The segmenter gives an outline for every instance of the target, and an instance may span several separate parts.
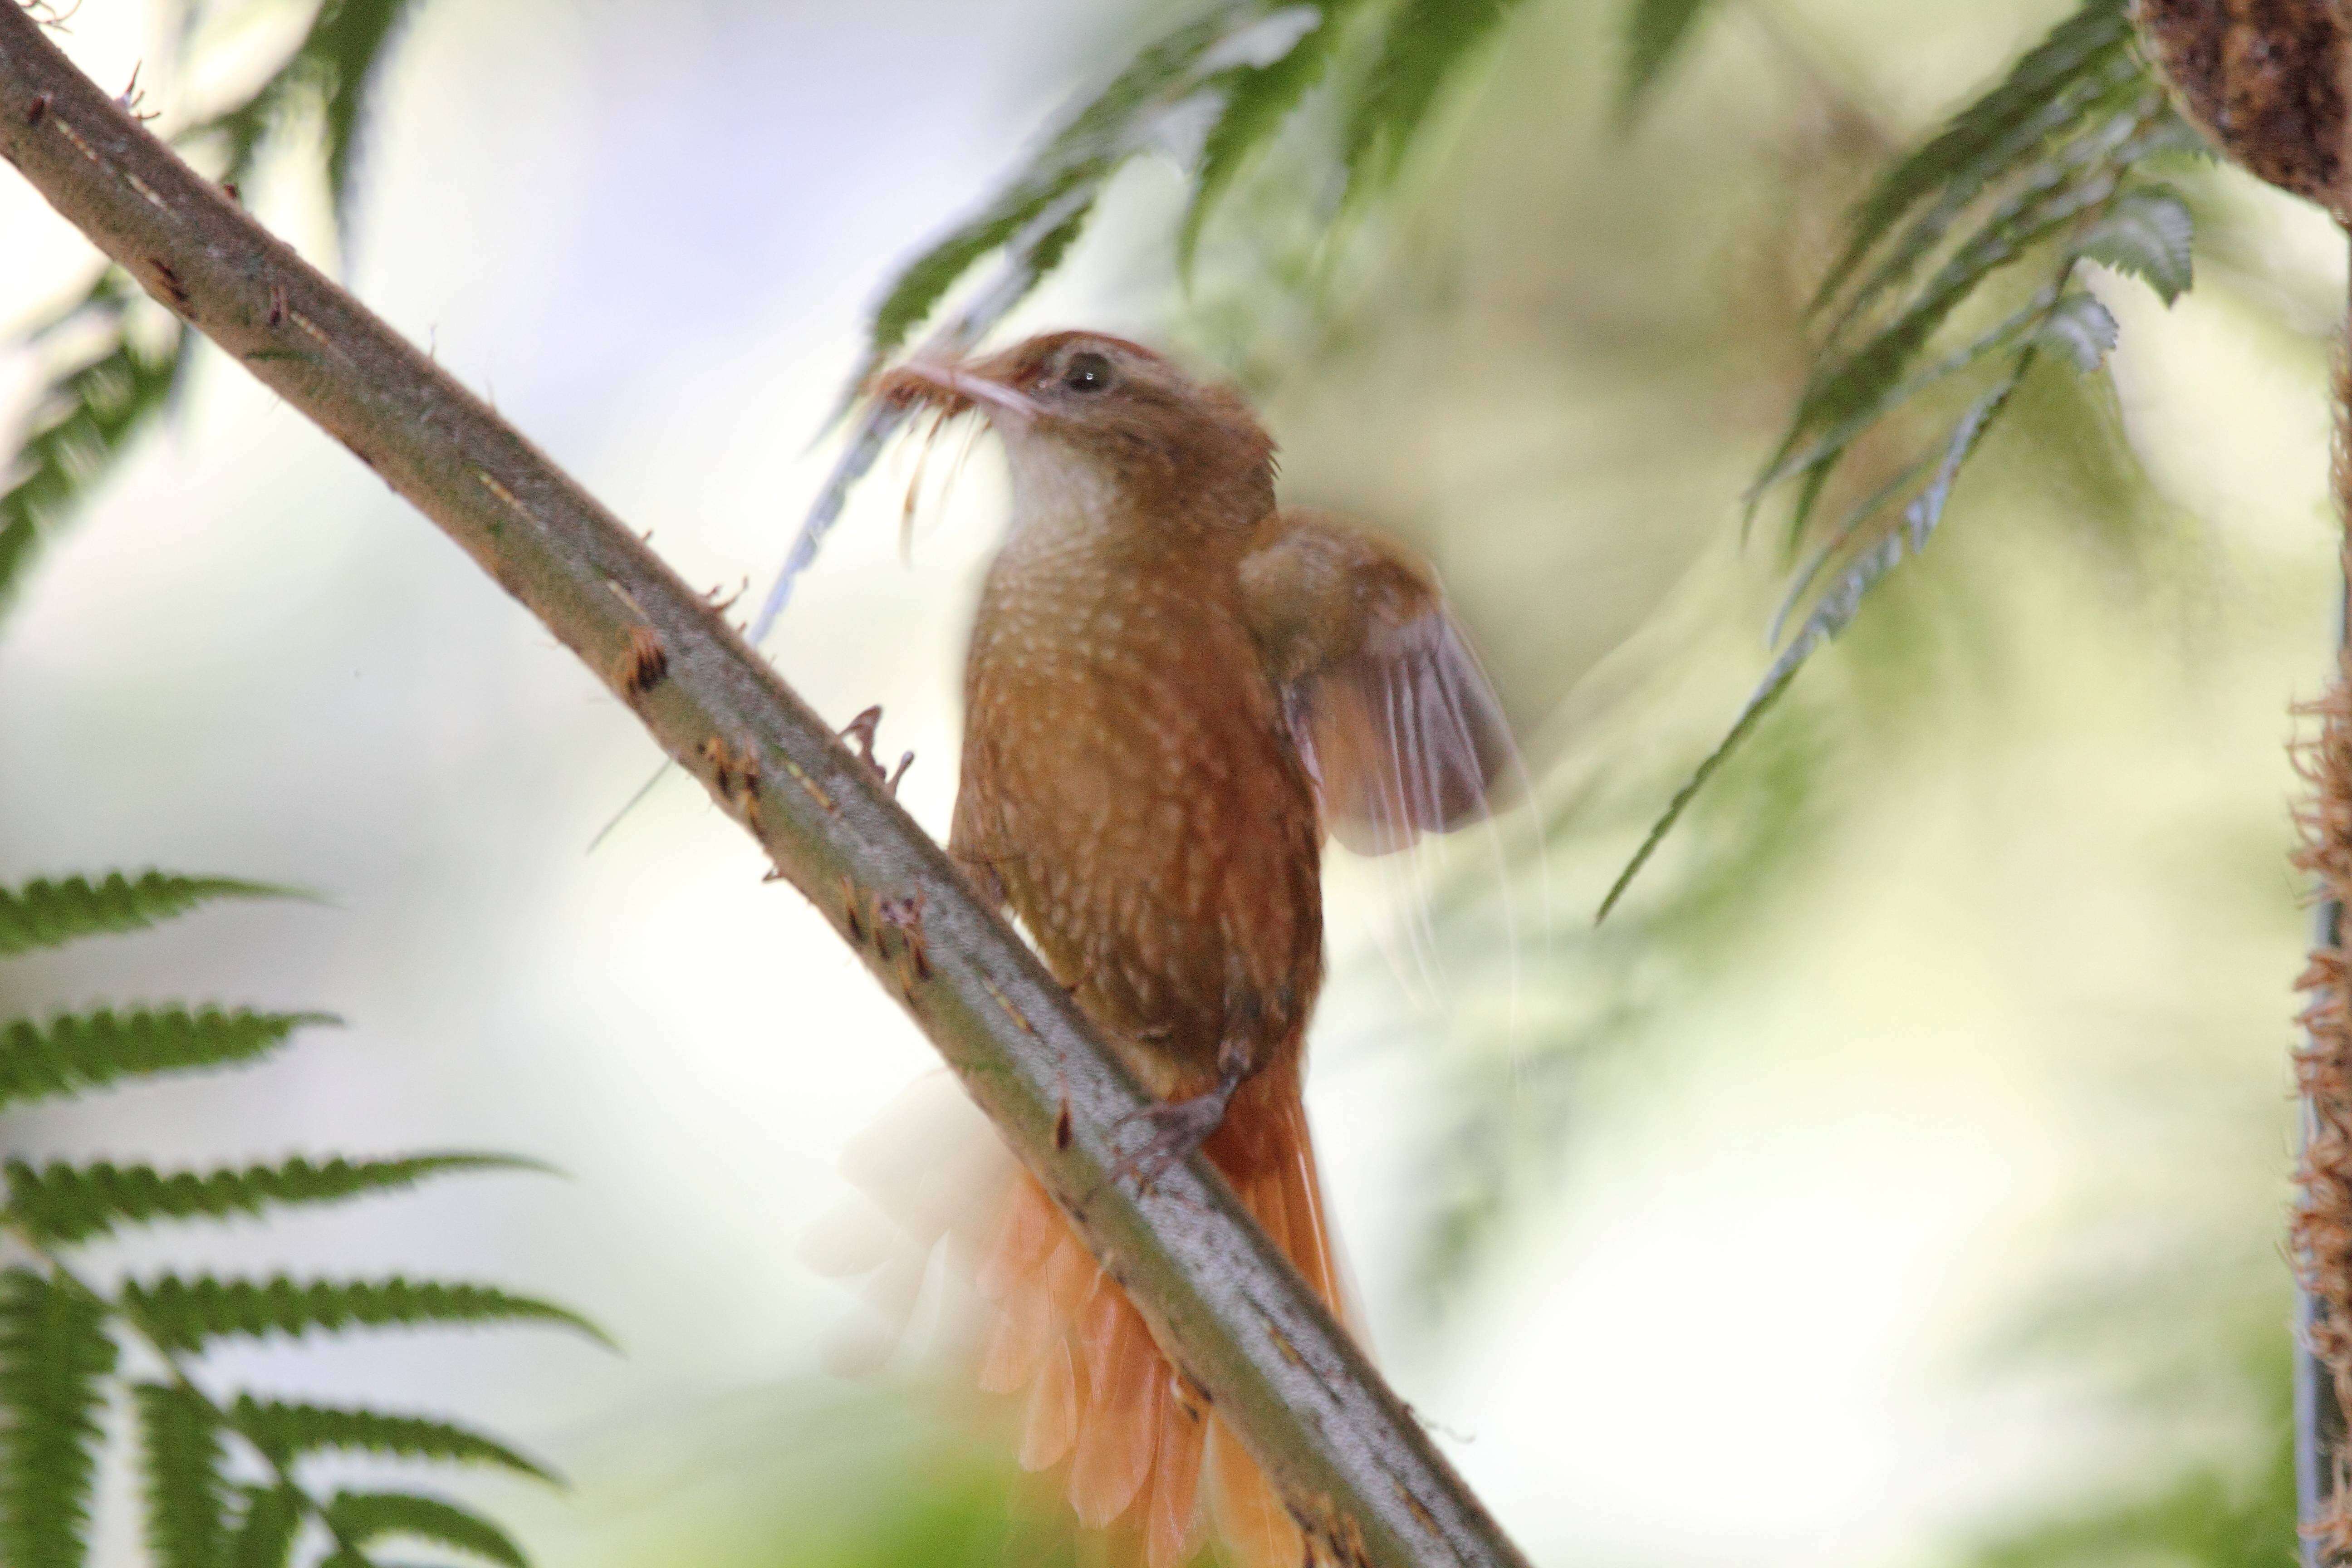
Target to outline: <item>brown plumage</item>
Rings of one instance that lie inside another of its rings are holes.
[[[1300,1092],[1304,1033],[1323,975],[1320,852],[1327,829],[1365,852],[1384,852],[1484,813],[1512,748],[1492,693],[1425,564],[1326,515],[1276,508],[1273,445],[1237,393],[1193,382],[1156,353],[1100,334],[1063,331],[963,364],[912,362],[882,379],[879,396],[983,412],[1003,442],[1013,490],[1012,524],[983,586],[965,671],[966,730],[950,848],[985,894],[1019,916],[1048,964],[1160,1100],[1141,1168],[1201,1146],[1324,1300],[1345,1311]],[[977,1277],[995,1315],[979,1373],[983,1387],[1026,1397],[1018,1457],[1032,1470],[1065,1464],[1073,1510],[1154,1568],[1185,1561],[1207,1521],[1251,1568],[1297,1568],[1304,1544],[1279,1502],[1034,1182],[1016,1176],[1002,1202]]]

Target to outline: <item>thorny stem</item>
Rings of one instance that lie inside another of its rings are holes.
[[[443,530],[588,666],[835,925],[931,1038],[967,1088],[1279,1489],[1324,1559],[1353,1568],[1523,1568],[1526,1563],[1364,1357],[1197,1156],[1160,1175],[1148,1194],[1110,1179],[1122,1156],[1112,1130],[1150,1102],[1059,986],[857,759],[698,593],[488,406],[261,227],[74,68],[20,5],[0,4],[0,155],[153,296],[344,445]],[[882,901],[921,911],[911,931],[875,918]]]

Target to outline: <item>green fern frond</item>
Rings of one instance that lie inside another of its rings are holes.
[[[2002,176],[2025,169],[2030,175],[2011,201],[2028,201],[2045,194],[2047,186],[2111,162],[2111,147],[2094,144],[2100,132],[2129,131],[2155,95],[2132,57],[2120,51],[2102,62],[2099,75],[2044,107],[2038,117],[2011,128],[1988,153],[2003,160],[2001,167],[1969,170],[1967,179],[1929,205],[1887,247],[1880,261],[1846,295],[1826,338],[1832,344],[1883,299],[1912,279],[1969,211],[1995,190]]]
[[[2099,262],[2146,283],[2168,306],[2193,286],[2193,219],[2188,207],[2176,192],[2159,184],[2126,190],[2115,200],[2105,216],[2081,238],[2074,250],[2076,256]]]
[[[128,1282],[121,1289],[120,1305],[156,1343],[169,1349],[195,1352],[217,1338],[332,1331],[353,1326],[416,1326],[531,1321],[574,1329],[609,1346],[613,1342],[587,1320],[554,1304],[483,1286],[410,1281],[397,1277],[379,1281],[297,1281],[280,1275],[263,1280],[180,1278],[167,1273],[148,1283]]]
[[[1349,113],[1343,161],[1349,197],[1356,197],[1393,178],[1446,86],[1475,51],[1496,33],[1517,0],[1406,0],[1389,24],[1384,44]]]
[[[1906,556],[1920,552],[1940,521],[1958,475],[2032,365],[2032,350],[2019,358],[2000,384],[1968,410],[1951,434],[1935,476],[1906,508],[1902,529],[1889,534],[1855,562],[1823,595],[1802,626],[1756,688],[1729,731],[1681,786],[1610,889],[1596,915],[1596,923],[1604,921],[1709,780],[1748,737],[1790,685],[1804,662],[1850,625],[1868,592]]]
[[[1825,482],[1829,472],[1860,436],[1894,410],[1915,403],[1927,392],[2028,341],[2042,327],[2056,302],[2056,290],[2047,289],[2021,308],[1940,361],[1903,380],[1863,386],[1841,403],[1859,402],[1801,449],[1783,456],[1758,481],[1765,488],[1799,474]],[[1815,485],[1791,509],[1790,536],[1801,536],[1822,486]],[[1851,521],[1864,521],[1876,506]],[[1879,497],[1880,507],[1892,498],[1891,494]]]
[[[48,1279],[30,1269],[17,1267],[0,1274],[0,1560],[13,1568],[79,1568],[84,1559],[104,1396],[102,1380],[116,1366],[117,1349],[106,1331],[103,1306],[78,1289]]]
[[[1836,305],[1785,433],[1748,495],[1748,520],[1780,485],[1794,485],[1784,536],[1790,557],[1804,556],[1773,631],[1827,580],[1796,637],[1780,653],[1728,732],[1679,790],[1602,901],[1604,918],[1706,781],[1750,734],[1805,660],[1847,625],[1870,590],[1937,524],[1953,484],[2041,351],[2058,351],[2084,375],[2099,372],[2116,339],[2114,316],[2074,280],[2082,261],[2097,260],[2144,281],[2168,303],[2190,283],[2192,226],[2186,204],[2142,173],[2158,159],[2203,147],[2133,52],[2125,0],[2090,0],[1920,150],[1893,165],[1854,211],[1847,243],[1814,299],[1815,310]],[[1967,377],[1979,386],[1933,452],[1904,464],[1817,541],[1816,512],[1858,444],[1903,413],[1937,405]],[[1912,369],[1969,306],[2037,265],[2030,299],[1922,371]]]
[[[0,1107],[41,1097],[71,1093],[121,1079],[248,1062],[274,1050],[299,1028],[340,1023],[333,1016],[320,1013],[267,1014],[172,1007],[117,1013],[110,1009],[56,1017],[44,1026],[18,1019],[0,1026]]]
[[[1801,396],[1779,455],[1759,478],[1750,495],[1756,498],[1794,471],[1788,454],[1795,444],[1834,422],[1853,428],[1845,440],[1821,447],[1814,462],[1834,462],[1868,421],[1853,425],[1853,416],[1875,403],[1882,410],[1892,405],[1884,397],[1938,330],[1992,275],[2040,242],[2070,230],[2080,232],[2104,220],[2112,208],[2137,142],[2163,110],[2160,100],[2144,97],[2138,105],[2115,116],[2050,163],[2032,171],[2020,188],[1995,205],[1973,233],[1877,331],[1852,351],[1825,359]],[[1801,531],[1801,515],[1790,531],[1792,538]],[[2058,258],[2062,268],[2071,264],[2071,252]]]
[[[215,1413],[204,1399],[177,1385],[141,1383],[133,1390],[146,1475],[147,1542],[160,1568],[220,1568],[226,1543],[227,1485],[222,1473],[226,1458]]]
[[[1619,110],[1622,122],[1631,123],[1675,55],[1685,47],[1713,0],[1634,0],[1625,33],[1625,65],[1620,87]]]
[[[226,878],[195,878],[149,871],[133,879],[110,872],[96,887],[80,875],[58,880],[37,879],[14,891],[0,887],[0,956],[58,946],[87,935],[142,930],[216,900],[302,897],[294,889]]]
[[[141,294],[114,268],[102,272],[85,296],[33,337],[68,326],[97,329],[98,345],[89,357],[54,377],[37,401],[12,459],[0,455],[0,606],[4,608],[23,579],[46,532],[58,527],[168,404],[195,340],[173,319],[161,345],[144,343],[129,330],[129,316]]]
[[[260,1212],[269,1206],[323,1203],[410,1186],[439,1173],[499,1169],[546,1170],[534,1162],[485,1153],[444,1153],[355,1162],[337,1157],[317,1164],[298,1157],[277,1165],[166,1173],[146,1166],[120,1167],[105,1162],[79,1166],[57,1161],[38,1168],[16,1160],[0,1167],[8,1189],[5,1216],[44,1240],[63,1245],[83,1241],[126,1223]]]
[[[340,226],[348,232],[355,189],[354,174],[366,112],[395,34],[412,8],[412,0],[325,0],[298,55],[316,76],[322,96],[326,134],[325,174]]]
[[[173,318],[156,342],[150,344],[130,331],[129,315],[144,296],[115,268],[100,273],[86,296],[33,338],[68,323],[100,328],[95,353],[50,383],[11,459],[0,457],[0,606],[5,605],[36,555],[39,540],[97,487],[169,402],[200,340]],[[234,184],[249,178],[263,143],[299,101],[317,101],[325,119],[325,171],[339,218],[347,227],[360,131],[393,36],[411,0],[322,0],[301,45],[247,100],[188,133],[191,139],[213,139],[226,147],[222,177]]]
[[[370,1451],[402,1458],[499,1467],[555,1484],[560,1479],[545,1466],[484,1435],[442,1420],[301,1404],[258,1401],[241,1395],[229,1414],[231,1424],[261,1451],[281,1464],[289,1464],[304,1454],[326,1450]]]
[[[526,1557],[511,1539],[491,1522],[470,1510],[446,1501],[416,1494],[345,1491],[338,1493],[327,1507],[327,1520],[341,1537],[361,1546],[385,1536],[408,1536],[432,1541],[510,1568],[529,1568]]]
[[[1101,185],[1129,157],[1147,147],[1152,119],[1199,88],[1192,68],[1219,40],[1263,9],[1258,4],[1234,4],[1175,30],[1141,51],[1102,92],[1070,119],[1049,141],[1021,175],[984,207],[903,268],[875,309],[868,332],[868,355],[848,387],[852,396],[879,365],[898,350],[973,264],[1000,248],[1010,248],[1020,274],[992,304],[998,316],[1009,310],[1057,263],[1083,223]]]
[[[886,289],[869,322],[867,356],[849,384],[850,397],[908,339],[977,261],[1002,248],[1012,257],[1011,275],[968,325],[975,335],[995,322],[1053,269],[1103,185],[1129,158],[1165,141],[1171,110],[1209,96],[1215,105],[1176,243],[1181,264],[1188,270],[1205,221],[1255,153],[1270,142],[1328,70],[1364,0],[1230,0],[1207,15],[1176,28],[1139,51],[1106,89],[1078,110],[981,211],[903,267]],[[1345,115],[1340,158],[1348,192],[1360,195],[1392,176],[1450,81],[1496,30],[1517,0],[1406,0],[1392,8],[1377,53]]]
[[[2021,156],[2076,117],[2105,83],[2113,62],[2129,58],[2131,30],[2126,0],[2086,0],[2079,11],[2021,59],[2001,83],[1957,114],[1942,132],[1884,173],[1853,214],[1846,247],[1826,274],[1813,301],[1817,310],[1839,293],[1861,262],[1905,216],[1933,194],[1938,209],[1956,214],[2014,166]]]
[[[2075,289],[2063,294],[2037,327],[2034,339],[2039,345],[2063,353],[2080,374],[2088,374],[2099,369],[2118,341],[2119,327],[2111,312],[2097,300],[2086,292]]]
[[[1348,24],[1362,6],[1362,0],[1321,0],[1321,4],[1298,8],[1307,14],[1300,36],[1270,62],[1236,68],[1227,75],[1223,106],[1205,139],[1188,205],[1178,231],[1177,254],[1181,274],[1190,278],[1200,237],[1210,216],[1255,154],[1271,142],[1310,90],[1325,75]]]
[[[263,143],[299,109],[315,103],[323,120],[324,171],[340,225],[346,227],[362,130],[394,35],[412,8],[412,0],[320,0],[300,43],[246,100],[185,133],[184,141],[216,140],[226,147],[224,178],[238,182],[250,175]]]
[[[240,1489],[244,1506],[226,1555],[226,1568],[289,1568],[303,1516],[300,1503],[295,1495],[284,1488],[250,1486]]]

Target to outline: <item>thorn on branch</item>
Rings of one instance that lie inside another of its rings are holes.
[[[283,326],[287,317],[289,309],[286,289],[282,284],[273,283],[270,289],[269,305],[266,320],[267,326],[274,331]]]
[[[756,799],[761,784],[756,753],[748,746],[739,749],[718,736],[709,736],[700,743],[700,755],[713,769],[713,782],[721,798],[732,804],[744,795]]]
[[[134,120],[143,124],[157,117],[153,112],[142,112],[139,107],[143,101],[144,94],[139,86],[139,76],[144,61],[136,63],[129,83],[123,92],[117,97],[116,103]]]
[[[715,586],[707,592],[706,598],[711,601],[717,613],[723,615],[749,592],[750,581],[747,574],[734,593],[720,602],[719,595],[724,591],[724,584]]]
[[[53,94],[42,93],[34,99],[26,112],[25,122],[28,128],[37,128],[45,120],[53,100]]]
[[[242,205],[241,187],[237,182],[233,180],[224,180],[219,183],[224,195],[235,205]]]
[[[880,900],[876,907],[877,929],[889,931],[898,938],[897,962],[901,992],[911,1003],[916,984],[929,981],[931,973],[923,923],[924,895],[919,889],[905,898]]]
[[[184,313],[192,298],[176,272],[168,262],[159,258],[148,258],[147,264],[168,296],[174,308]]]
[[[619,669],[619,683],[632,700],[642,698],[667,677],[668,669],[668,656],[657,634],[649,626],[632,626],[628,646],[622,655]]]
[[[844,872],[839,879],[845,910],[844,919],[845,930],[853,944],[862,947],[867,940],[869,928],[862,913],[863,900],[856,884],[850,876]]]

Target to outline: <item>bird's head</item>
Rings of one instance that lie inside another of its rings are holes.
[[[1274,446],[1240,395],[1226,385],[1196,383],[1163,356],[1127,340],[1087,331],[1043,334],[984,359],[945,361],[919,355],[884,374],[873,389],[885,401],[982,413],[1003,442],[1013,482],[1016,530],[1048,521],[1099,527],[1139,524],[1243,535],[1273,508]]]

